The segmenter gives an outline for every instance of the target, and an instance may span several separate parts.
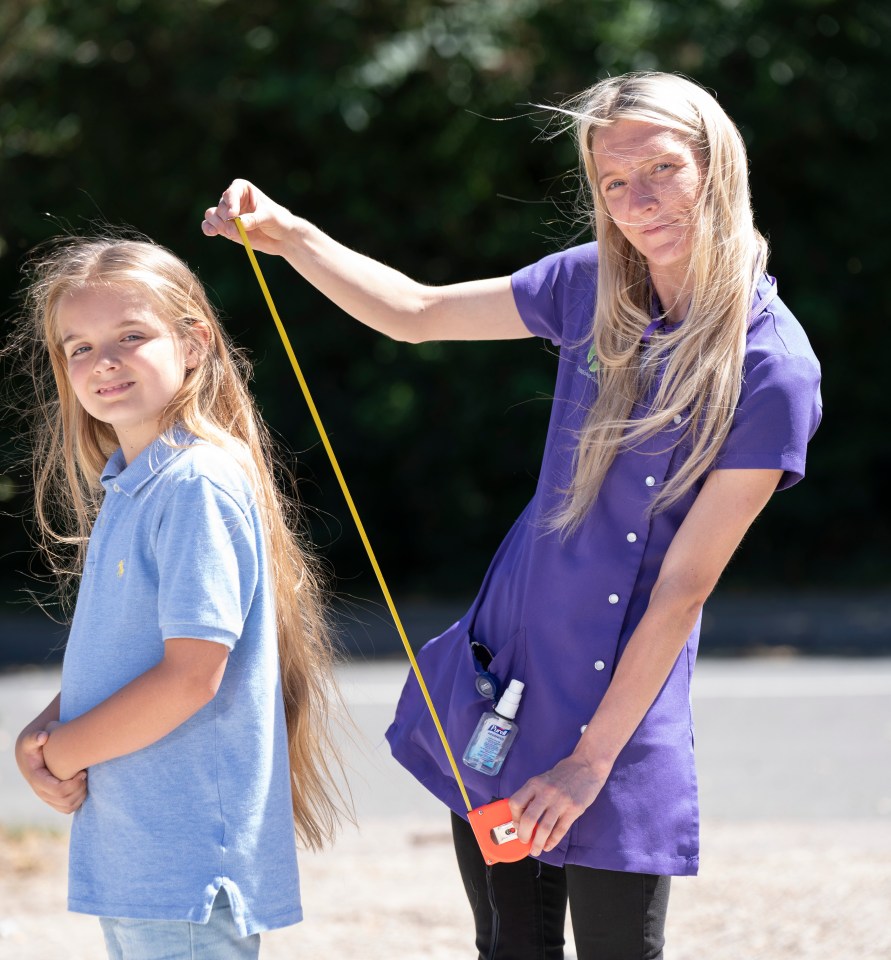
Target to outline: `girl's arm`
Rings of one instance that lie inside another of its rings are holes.
[[[308,222],[290,213],[247,181],[235,180],[222,196],[218,205],[207,210],[201,227],[207,236],[221,235],[240,243],[238,231],[231,219],[239,215],[255,249],[284,257],[303,277],[353,318],[395,339],[416,343],[431,340],[482,340],[513,339],[533,336],[524,324],[515,305],[509,276],[431,288],[416,282],[401,273],[341,245]]]
[[[94,708],[75,719],[54,728],[43,748],[46,765],[53,774],[62,779],[100,762],[128,754],[148,746],[170,733],[213,699],[223,678],[229,651],[223,644],[205,640],[178,638],[166,640],[163,660]]]
[[[656,698],[687,641],[703,605],[743,537],[776,488],[783,471],[777,470],[716,470],[711,473],[667,551],[647,609],[621,657],[609,687],[573,753],[544,774],[532,778],[510,798],[513,820],[518,824],[520,840],[527,840],[538,823],[531,851],[533,856],[557,846],[573,823],[595,799],[605,783],[617,757]]]
[[[69,779],[60,780],[47,769],[43,753],[49,730],[58,725],[60,697],[58,693],[48,706],[19,733],[15,747],[16,762],[22,775],[39,798],[60,813],[70,814],[80,807],[87,795],[86,772],[79,768]]]

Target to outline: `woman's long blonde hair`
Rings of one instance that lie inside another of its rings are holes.
[[[200,359],[162,417],[163,439],[175,446],[172,427],[179,424],[195,436],[230,451],[248,476],[264,521],[276,611],[282,687],[287,722],[295,825],[300,841],[315,849],[334,836],[341,814],[352,812],[333,774],[341,771],[331,723],[341,705],[332,673],[335,658],[331,632],[324,611],[316,561],[299,540],[297,506],[279,490],[271,438],[248,390],[250,365],[242,351],[233,346],[220,324],[199,281],[184,263],[166,249],[148,241],[70,237],[35,256],[30,266],[31,282],[17,344],[27,354],[35,395],[32,435],[36,516],[41,547],[70,602],[83,566],[87,542],[102,499],[100,476],[109,456],[119,445],[112,427],[91,417],[77,401],[67,375],[67,364],[58,329],[57,312],[64,297],[85,289],[111,289],[150,305],[186,347],[193,347]]]
[[[662,510],[681,499],[713,463],[730,429],[741,390],[746,334],[756,283],[766,267],[767,245],[753,223],[745,146],[736,127],[709,92],[681,76],[661,73],[633,73],[601,81],[563,105],[558,114],[570,119],[577,138],[589,203],[588,214],[599,248],[597,300],[591,336],[598,363],[599,392],[580,433],[573,478],[562,508],[554,518],[554,527],[566,535],[574,531],[596,500],[606,474],[616,455],[669,426],[679,414],[691,444],[691,454],[653,499],[652,510]],[[624,237],[606,208],[594,162],[593,140],[598,131],[621,120],[640,121],[681,133],[699,161],[702,179],[692,218],[692,252],[688,276],[692,283],[692,301],[681,327],[654,336],[644,354],[640,338],[651,321],[652,296],[647,262]],[[634,403],[643,399],[658,370],[664,371],[649,410],[641,418],[631,419]]]

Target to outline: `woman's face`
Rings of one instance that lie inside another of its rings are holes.
[[[692,248],[694,210],[702,178],[699,163],[688,141],[679,132],[645,122],[620,120],[594,134],[592,148],[598,188],[609,215],[625,238],[646,260],[653,274],[672,275],[682,279],[689,264]]]

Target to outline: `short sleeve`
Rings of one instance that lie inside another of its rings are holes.
[[[558,346],[582,334],[591,325],[596,288],[597,268],[597,243],[589,243],[570,248],[549,256],[514,273],[511,278],[512,289],[518,312],[532,334],[549,339]]]
[[[163,638],[188,637],[217,641],[232,649],[241,636],[258,580],[259,565],[255,531],[250,513],[244,510],[232,494],[203,476],[195,476],[178,481],[162,512],[156,539],[156,557],[159,574],[158,613]]]
[[[746,374],[736,415],[731,430],[716,461],[717,469],[780,469],[784,472],[777,489],[790,487],[804,477],[807,445],[820,423],[822,407],[819,389],[819,367],[813,357],[774,353],[763,358]]]

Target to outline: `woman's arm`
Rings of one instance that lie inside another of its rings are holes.
[[[711,473],[667,551],[647,609],[621,657],[609,687],[573,753],[548,772],[532,778],[510,798],[513,819],[518,824],[520,840],[527,840],[538,823],[531,854],[553,849],[602,789],[617,757],[659,693],[690,634],[703,605],[752,522],[761,511],[778,485],[782,470],[716,470]]]
[[[73,720],[54,728],[43,748],[46,765],[55,776],[64,779],[94,764],[137,751],[159,740],[175,729],[213,699],[223,678],[229,651],[223,644],[190,638],[167,639],[163,660],[94,708]]]
[[[236,180],[223,194],[218,205],[207,210],[201,227],[207,236],[219,235],[240,243],[233,217],[240,216],[253,248],[266,253],[282,256],[309,282],[355,319],[393,338],[414,343],[432,340],[490,340],[532,337],[516,309],[509,276],[437,287],[423,286],[399,272],[339,244],[309,222],[290,213],[246,180]]]
[[[68,780],[60,780],[47,769],[42,750],[48,739],[48,731],[58,725],[60,697],[58,693],[48,706],[19,733],[15,747],[16,762],[22,775],[37,796],[54,809],[63,814],[71,814],[82,805],[87,793],[86,772],[79,768]]]

